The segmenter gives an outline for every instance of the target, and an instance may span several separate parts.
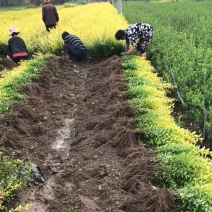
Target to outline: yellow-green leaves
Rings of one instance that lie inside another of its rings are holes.
[[[20,32],[20,36],[24,39],[30,53],[40,52],[44,54],[48,53],[61,54],[63,42],[61,35],[65,31],[78,36],[83,42],[88,49],[94,51],[93,46],[99,45],[103,45],[103,52],[108,55],[107,51],[114,52],[113,47],[117,46],[118,49],[123,48],[124,42],[118,42],[115,38],[115,34],[118,29],[125,29],[129,25],[124,16],[118,14],[117,9],[108,2],[104,2],[100,3],[94,3],[78,6],[71,4],[66,4],[63,6],[58,6],[57,9],[60,19],[56,29],[52,29],[50,34],[48,33],[42,20],[42,8],[28,9],[20,11],[10,11],[2,13],[0,15],[1,20],[8,20],[5,22],[3,21],[0,26],[1,36],[1,42],[6,45],[0,45],[0,53],[3,53],[7,44],[9,37],[9,26],[17,27]],[[30,17],[30,21],[26,21],[28,17]]]
[[[151,66],[149,62],[139,57],[128,56],[127,58],[123,58],[124,66],[125,70],[123,75],[128,83],[129,89],[123,93],[134,109],[134,125],[137,131],[137,135],[142,137],[143,142],[145,137],[145,144],[157,149],[158,154],[156,160],[160,162],[161,166],[163,167],[163,171],[156,176],[158,180],[161,180],[165,185],[175,189],[177,194],[176,201],[182,211],[210,212],[212,205],[212,191],[211,187],[212,181],[212,161],[207,157],[211,156],[211,151],[204,149],[200,149],[197,145],[201,140],[200,136],[195,133],[181,127],[177,125],[172,115],[173,100],[167,97],[166,92],[176,88],[168,84],[163,82],[161,78],[157,77],[155,71]],[[208,185],[210,188],[206,189]]]

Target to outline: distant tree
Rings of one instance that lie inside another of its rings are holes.
[[[69,0],[53,0],[52,2],[59,5],[62,4],[66,3],[67,2],[72,2]]]
[[[17,6],[24,5],[25,1],[26,0],[0,0],[0,6]]]
[[[12,6],[25,5],[27,7],[38,7],[42,4],[44,4],[44,0],[0,0],[0,6]],[[61,5],[67,2],[73,2],[77,0],[52,0],[51,2],[56,5]]]
[[[1,7],[2,6],[9,6],[9,1],[7,0],[0,0]]]
[[[38,7],[42,4],[44,4],[44,0],[25,0],[25,4],[27,7],[27,5],[31,7],[33,6]],[[52,0],[51,3],[54,4],[59,5],[63,4],[67,2],[71,2],[71,0]]]
[[[42,5],[43,1],[44,0],[25,0],[25,3],[26,7],[39,7],[41,3]]]
[[[41,0],[33,0],[32,3],[37,7],[41,6],[39,5],[43,3],[43,1]]]

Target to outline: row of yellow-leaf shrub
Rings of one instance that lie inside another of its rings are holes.
[[[5,69],[4,71],[0,72],[0,114],[4,114],[6,112],[11,112],[13,103],[17,101],[25,101],[25,97],[18,92],[18,89],[22,86],[33,82],[36,78],[42,71],[46,59],[52,56],[51,54],[45,54],[47,55],[42,55],[38,56],[32,60],[26,62],[26,61],[22,62],[20,66],[17,67],[10,71],[9,71]]]
[[[176,193],[176,208],[182,211],[210,212],[212,207],[212,162],[210,158],[211,152],[205,149],[200,149],[198,145],[202,139],[196,133],[180,127],[176,124],[174,119],[172,116],[173,100],[167,97],[167,92],[171,91],[174,87],[167,83],[163,82],[161,78],[157,76],[156,72],[152,67],[149,62],[139,57],[125,57],[123,60],[123,65],[125,70],[123,75],[128,83],[129,89],[123,93],[134,109],[134,123],[138,136],[147,144],[145,145],[156,149],[158,153],[156,160],[160,162],[164,170],[156,176],[157,180],[164,182],[164,186],[171,187]]]

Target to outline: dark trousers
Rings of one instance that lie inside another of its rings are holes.
[[[149,44],[151,41],[151,39],[144,39],[140,38],[137,44],[137,49],[136,47],[137,51],[140,51],[141,53],[142,54],[147,51],[147,48]]]
[[[46,29],[49,33],[50,31],[50,29],[56,28],[56,24],[52,25],[45,25],[46,27]]]
[[[85,59],[86,59],[87,55],[87,53],[86,49],[84,49],[74,48],[68,45],[69,44],[64,44],[63,49],[65,55],[69,55],[70,58],[75,60],[77,61],[81,61]]]

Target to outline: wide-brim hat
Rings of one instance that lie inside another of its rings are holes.
[[[10,37],[13,33],[19,33],[19,32],[16,28],[12,27],[10,28],[9,29],[10,35],[9,33]]]

